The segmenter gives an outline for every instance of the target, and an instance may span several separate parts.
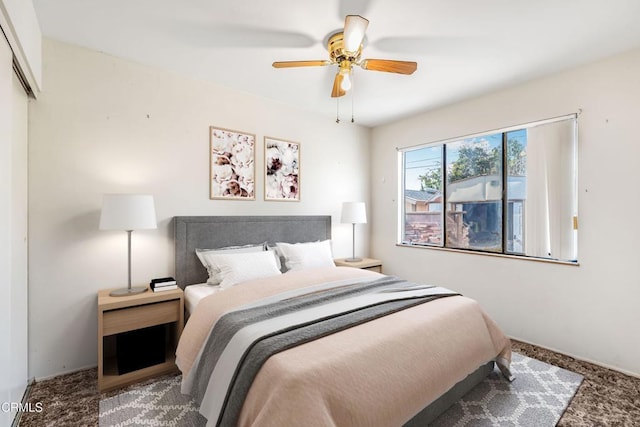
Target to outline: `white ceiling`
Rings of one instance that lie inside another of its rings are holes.
[[[273,69],[272,61],[326,59],[328,54],[324,42],[330,34],[343,28],[345,14],[359,14],[370,20],[363,57],[417,61],[418,70],[409,76],[356,69],[354,75],[354,111],[356,123],[373,126],[605,57],[640,46],[640,0],[326,0],[91,0],[33,0],[44,36],[89,48],[279,101],[336,119],[336,100],[329,97],[336,68],[328,67]],[[351,94],[340,100],[341,120],[349,122],[351,114]]]

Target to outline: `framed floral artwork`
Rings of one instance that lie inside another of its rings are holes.
[[[211,126],[210,131],[210,199],[222,199],[255,200],[255,135]]]
[[[284,201],[300,201],[300,143],[277,139],[269,137],[264,138],[265,146],[265,191],[264,196],[265,200]]]

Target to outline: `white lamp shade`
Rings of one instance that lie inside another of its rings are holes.
[[[341,223],[350,223],[354,224],[367,222],[366,211],[366,206],[364,202],[344,202],[342,208]]]
[[[124,194],[104,194],[99,229],[102,230],[129,230],[152,229],[157,228],[156,216],[153,195]]]

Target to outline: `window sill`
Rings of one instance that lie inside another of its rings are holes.
[[[417,248],[424,249],[451,252],[462,254],[476,255],[514,259],[524,261],[528,261],[548,263],[572,266],[580,266],[579,262],[557,260],[515,255],[496,253],[468,250],[450,248],[434,246],[412,244],[396,243],[397,247]]]

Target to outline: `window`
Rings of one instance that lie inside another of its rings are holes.
[[[414,147],[400,150],[400,244],[430,246],[577,262],[576,115],[571,115],[501,130]]]

